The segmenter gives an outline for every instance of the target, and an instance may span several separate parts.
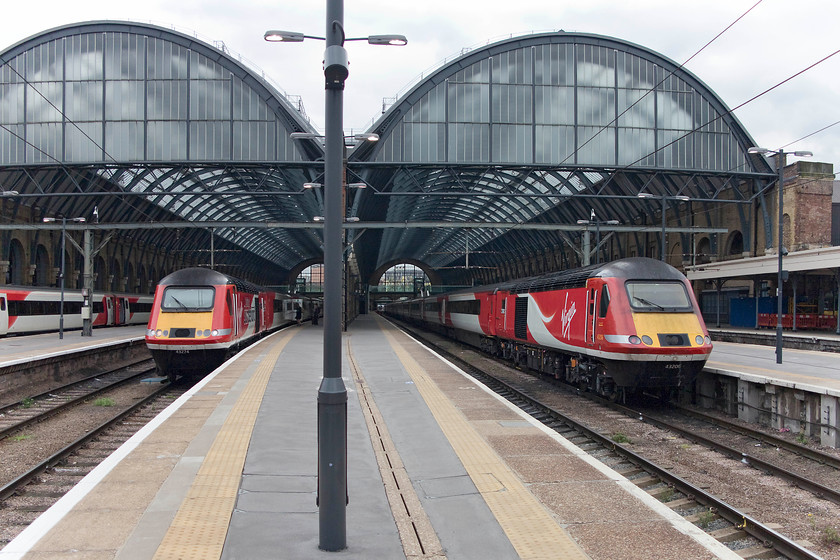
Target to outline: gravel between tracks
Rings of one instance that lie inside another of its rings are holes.
[[[160,385],[148,383],[130,383],[116,388],[101,396],[111,398],[115,405],[108,407],[95,405],[95,397],[63,413],[44,422],[30,426],[15,434],[0,441],[0,484],[7,483],[47,457],[60,450],[73,441],[155,391]]]

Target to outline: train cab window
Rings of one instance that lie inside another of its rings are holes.
[[[629,281],[625,284],[631,307],[636,311],[656,312],[692,311],[692,305],[684,285],[680,282],[633,281]]]
[[[4,297],[0,297],[0,311],[6,311],[6,298]]]
[[[607,312],[610,300],[609,290],[607,285],[603,285],[601,291],[598,314],[599,318],[604,318],[607,316]]]
[[[501,303],[501,307],[500,311],[503,315],[506,311],[506,298],[503,298]]]
[[[209,311],[213,309],[213,305],[215,293],[215,288],[210,286],[196,287],[168,286],[164,291],[161,307],[162,311],[169,312],[198,312]]]

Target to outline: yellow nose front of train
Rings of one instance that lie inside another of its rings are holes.
[[[212,312],[192,312],[188,313],[176,312],[160,313],[157,318],[156,324],[149,326],[147,337],[159,340],[188,339],[204,339],[221,334],[212,328],[213,316]]]
[[[633,322],[635,326],[637,335],[645,346],[653,348],[687,348],[711,351],[711,341],[705,330],[698,316],[694,313],[666,313],[646,312],[644,313],[633,313]]]

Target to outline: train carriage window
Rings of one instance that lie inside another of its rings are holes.
[[[609,305],[610,299],[608,286],[603,284],[600,298],[598,316],[601,318],[605,318],[607,315],[607,310]]]
[[[0,311],[5,311],[6,309],[6,298],[4,297],[0,297]]]
[[[625,285],[631,306],[636,311],[662,312],[689,311],[693,308],[685,287],[681,282],[632,281],[627,281]]]
[[[450,300],[448,304],[450,313],[478,315],[480,312],[480,300],[458,300],[454,301]]]
[[[161,307],[162,311],[175,312],[198,312],[209,311],[213,309],[215,290],[212,286],[194,287],[169,286],[164,291]]]

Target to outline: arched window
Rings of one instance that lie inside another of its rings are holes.
[[[384,272],[378,283],[378,292],[401,293],[411,293],[417,295],[429,294],[431,283],[428,277],[422,269],[412,264],[404,263],[400,263],[390,268]]]
[[[298,293],[322,293],[324,290],[324,266],[321,262],[310,266],[303,270],[298,276],[295,282],[295,291]]]
[[[21,244],[18,240],[14,239],[10,242],[9,261],[9,266],[6,279],[6,284],[17,285],[24,285],[24,270],[25,266],[24,259],[24,252]]]
[[[37,286],[47,286],[49,282],[50,263],[48,253],[45,247],[39,244],[36,249],[35,276],[32,283]]]
[[[730,235],[728,241],[728,246],[727,255],[740,257],[744,251],[743,235],[740,231],[734,230]]]

